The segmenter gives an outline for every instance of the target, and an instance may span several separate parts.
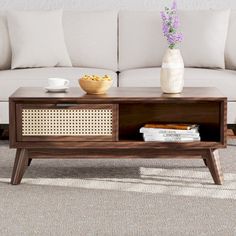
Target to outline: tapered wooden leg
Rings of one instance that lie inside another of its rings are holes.
[[[28,151],[25,149],[17,149],[16,154],[13,170],[12,174],[11,183],[12,185],[16,185],[20,184],[21,181],[27,165],[28,163]]]
[[[209,169],[213,179],[215,183],[215,184],[220,185],[224,184],[223,183],[223,174],[220,163],[218,150],[209,150],[207,153],[206,159],[207,165]]]
[[[30,166],[32,161],[32,158],[28,158],[28,166]]]
[[[235,136],[236,134],[236,125],[233,125],[232,129],[234,134]]]
[[[206,167],[207,167],[207,161],[204,157],[203,160],[203,161]]]

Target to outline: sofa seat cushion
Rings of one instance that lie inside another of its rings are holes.
[[[63,67],[57,68],[40,68],[28,69],[6,70],[0,71],[0,86],[1,90],[0,97],[0,101],[8,101],[8,97],[19,87],[39,87],[39,86],[43,87],[47,86],[47,78],[52,77],[61,77],[70,80],[70,86],[78,86],[78,78],[79,78],[86,74],[90,74],[103,75],[107,74],[113,78],[114,82],[113,86],[117,86],[117,75],[115,72],[108,70],[92,68],[79,68],[75,67],[69,68]]]
[[[189,68],[185,68],[184,82],[186,87],[215,87],[219,89],[222,93],[224,95],[228,97],[229,101],[236,101],[236,94],[235,90],[236,84],[236,71],[226,70],[215,70],[207,69]],[[143,69],[128,70],[121,72],[119,76],[119,87],[147,87],[160,86],[160,68],[147,68]]]

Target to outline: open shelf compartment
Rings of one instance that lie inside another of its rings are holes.
[[[139,133],[139,129],[148,123],[183,123],[198,124],[201,140],[201,142],[193,142],[194,145],[198,145],[198,143],[204,146],[208,143],[223,144],[224,142],[224,137],[222,137],[222,127],[225,123],[221,123],[220,115],[222,103],[218,101],[207,101],[199,102],[195,102],[183,103],[184,102],[176,103],[150,103],[134,104],[128,103],[119,105],[119,141],[135,142],[142,142],[143,138],[141,133]],[[177,143],[172,143],[168,143],[168,145],[176,145]],[[186,145],[190,145],[183,143],[179,143],[177,144]],[[148,143],[147,146],[151,146]],[[152,142],[146,142],[149,143],[154,143]],[[160,142],[154,142],[157,143],[162,143]]]

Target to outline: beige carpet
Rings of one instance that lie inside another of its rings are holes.
[[[164,235],[217,235],[221,236],[236,235],[236,140],[230,140],[227,150],[220,150],[222,166],[224,171],[225,181],[223,186],[214,185],[209,172],[201,160],[65,160],[33,160],[32,165],[27,171],[21,185],[12,187],[9,183],[14,157],[14,150],[9,150],[7,142],[0,142],[0,235],[80,235],[84,236],[91,235],[125,235],[129,236]]]

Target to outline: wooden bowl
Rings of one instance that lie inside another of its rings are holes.
[[[111,80],[100,80],[102,81],[89,80],[79,79],[79,83],[81,88],[86,92],[89,94],[102,94],[106,93],[106,92],[112,85],[113,81]]]

